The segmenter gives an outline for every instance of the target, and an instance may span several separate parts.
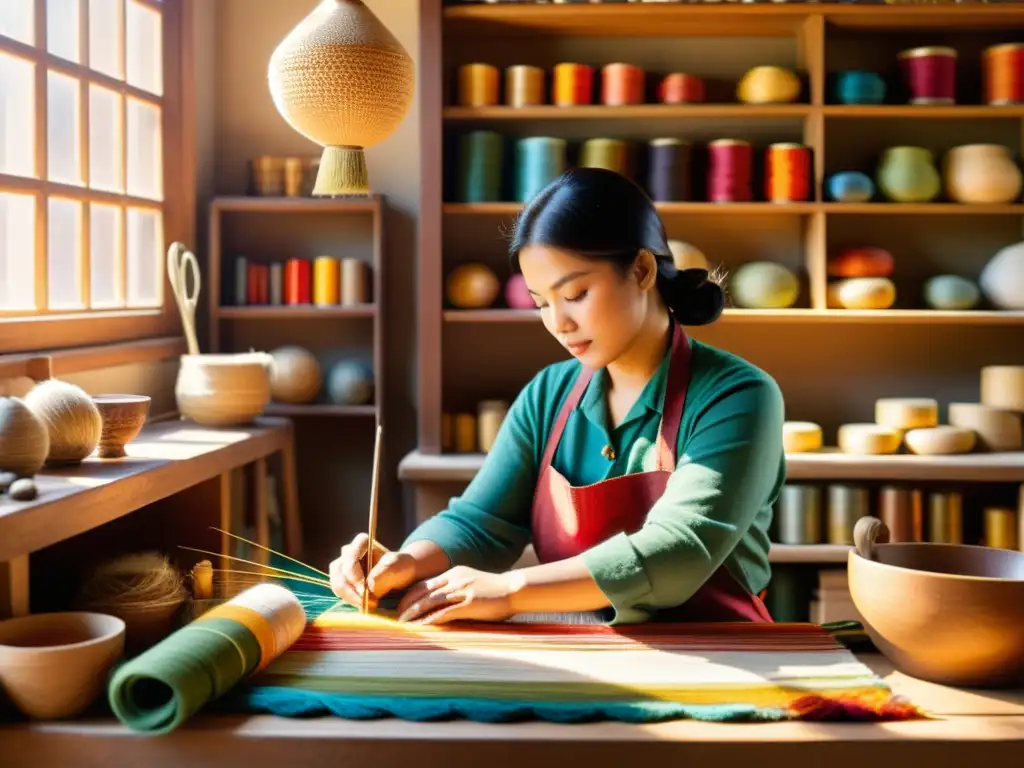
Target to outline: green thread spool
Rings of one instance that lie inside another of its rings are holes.
[[[527,203],[566,170],[566,140],[552,137],[528,137],[518,140],[516,147],[516,198],[518,202]]]
[[[501,200],[503,149],[502,136],[494,131],[481,131],[469,132],[460,138],[459,157],[459,179],[458,194],[461,201],[467,203],[497,202]]]
[[[822,538],[822,519],[821,490],[817,486],[789,484],[783,486],[778,503],[778,543],[789,545],[807,545],[820,543]]]
[[[581,149],[579,166],[585,167],[602,168],[616,172],[628,177],[631,175],[629,169],[629,146],[625,141],[617,139],[601,138],[596,138],[585,141]]]

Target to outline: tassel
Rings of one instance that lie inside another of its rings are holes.
[[[369,193],[368,169],[363,148],[351,146],[326,146],[323,151],[312,196],[361,195]]]

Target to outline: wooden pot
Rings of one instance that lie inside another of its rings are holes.
[[[878,518],[866,517],[857,522],[854,533],[856,547],[848,556],[849,589],[865,628],[877,648],[902,671],[911,676],[941,684],[966,687],[1015,687],[1024,683],[1024,553],[978,546],[923,543],[889,543],[889,531]]]
[[[175,391],[178,409],[182,415],[203,426],[214,427],[238,426],[249,423],[262,412],[270,400],[270,367],[273,359],[265,353],[182,355]]]

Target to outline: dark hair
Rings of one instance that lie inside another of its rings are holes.
[[[631,267],[642,249],[651,250],[657,261],[656,289],[680,325],[700,326],[712,323],[720,316],[725,304],[725,295],[718,278],[699,268],[678,270],[675,265],[663,224],[652,201],[636,183],[615,172],[599,168],[580,167],[571,169],[552,182],[527,204],[517,221],[511,236],[509,254],[513,272],[519,272],[519,252],[526,246],[540,244],[571,251],[583,258],[610,261],[624,272]]]

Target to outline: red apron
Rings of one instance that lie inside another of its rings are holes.
[[[549,435],[540,467],[532,508],[533,545],[541,564],[576,556],[619,533],[632,533],[641,528],[652,506],[663,494],[676,463],[676,444],[690,377],[690,346],[688,336],[674,323],[670,365],[665,390],[663,412],[658,438],[658,469],[613,478],[582,487],[574,487],[552,466],[551,462],[569,417],[579,402],[595,371],[584,367],[567,398]],[[773,622],[761,599],[747,591],[721,565],[688,601],[677,607],[658,611],[656,621],[718,622],[729,621]]]

